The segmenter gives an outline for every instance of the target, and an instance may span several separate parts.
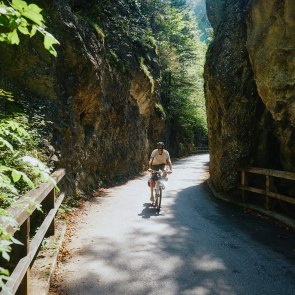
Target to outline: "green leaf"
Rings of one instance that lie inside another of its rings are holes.
[[[30,188],[34,188],[34,184],[25,173],[20,173],[22,174],[22,178],[27,184]]]
[[[9,177],[2,173],[0,173],[0,187],[1,191],[8,191],[16,195],[18,194],[16,193],[18,193],[16,189],[11,183],[11,181]],[[6,171],[4,170],[2,169],[2,171]],[[3,167],[4,166],[0,167],[3,168]]]
[[[44,46],[50,53],[56,57],[57,55],[57,53],[53,46],[55,44],[59,44],[59,43],[50,33],[46,32],[44,38]]]
[[[28,27],[28,23],[25,18],[21,18],[21,22],[18,28],[18,30],[22,33],[26,35],[30,35],[30,33]]]
[[[0,268],[0,274],[2,275],[9,276],[9,271],[8,270],[1,267]]]
[[[0,138],[0,147],[4,147],[5,146],[12,152],[14,151],[13,147],[8,141],[1,137]]]
[[[38,6],[35,4],[32,4],[28,5],[28,10],[30,10],[36,13],[37,14],[41,14],[42,9]]]
[[[10,237],[11,240],[14,244],[23,245],[23,243],[13,237]]]
[[[30,33],[30,37],[32,37],[36,34],[37,30],[37,27],[34,25],[32,25],[32,28]]]
[[[44,26],[44,21],[43,17],[38,10],[31,10],[28,8],[32,5],[28,5],[30,6],[21,14],[25,17],[29,19],[35,23],[42,27]]]
[[[21,11],[27,8],[28,6],[26,2],[21,0],[12,0],[12,2],[11,6],[15,9]]]
[[[19,26],[18,29],[20,32],[26,35],[30,35],[30,33],[27,27],[25,26]]]
[[[0,33],[0,41],[3,42],[7,42],[7,34],[3,33]]]
[[[22,176],[20,172],[16,170],[13,170],[11,174],[14,184],[15,183],[19,181],[21,177]]]
[[[9,261],[10,259],[10,258],[9,254],[5,251],[2,252],[2,256],[5,260]]]
[[[4,174],[1,172],[11,172],[13,169],[9,167],[4,166],[0,166],[0,179],[3,178],[4,178]]]
[[[20,41],[18,35],[17,30],[13,30],[13,31],[7,34],[7,39],[10,44],[16,44],[18,45]]]

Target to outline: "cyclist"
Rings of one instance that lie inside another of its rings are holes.
[[[154,170],[158,171],[160,170],[164,171],[166,164],[167,163],[168,163],[170,170],[171,173],[172,171],[172,164],[169,153],[168,151],[164,149],[164,143],[162,142],[158,142],[157,145],[157,149],[154,149],[151,154],[149,164],[149,172],[151,169]],[[150,201],[153,202],[154,200],[153,192],[155,183],[151,176],[150,183],[151,194]]]

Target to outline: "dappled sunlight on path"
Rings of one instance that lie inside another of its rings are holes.
[[[178,161],[174,166],[174,171],[167,184],[167,188],[163,194],[163,208],[158,215],[148,202],[149,190],[147,186],[147,174],[122,186],[111,189],[99,203],[94,202],[90,204],[88,214],[77,230],[77,235],[69,245],[73,252],[72,258],[58,268],[60,288],[69,294],[163,294],[175,295],[182,294],[188,295],[223,294],[275,294],[281,288],[285,288],[286,294],[291,294],[291,290],[285,287],[289,281],[280,270],[290,270],[290,276],[294,276],[294,269],[276,253],[271,253],[255,240],[249,243],[249,233],[245,230],[236,227],[232,215],[237,214],[239,222],[245,217],[243,212],[213,199],[208,193],[204,180],[208,154]],[[269,285],[275,276],[278,280],[273,285],[274,293],[268,293]],[[278,268],[274,269],[270,256],[278,262]],[[258,275],[261,279],[257,287],[257,280]]]

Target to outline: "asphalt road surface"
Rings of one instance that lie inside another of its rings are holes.
[[[173,173],[169,177],[163,196],[161,214],[149,206],[149,189],[147,185],[148,173],[144,174],[124,185],[109,189],[105,195],[95,198],[87,206],[87,212],[78,225],[76,233],[68,246],[72,253],[72,257],[58,267],[57,275],[61,293],[69,294],[138,295],[202,295],[221,294],[232,295],[236,294],[265,295],[295,295],[295,234],[256,215],[245,212],[241,208],[216,199],[209,192],[205,182],[207,174],[209,157],[206,153],[175,161]]]

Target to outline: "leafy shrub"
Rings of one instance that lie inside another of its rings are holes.
[[[46,181],[50,180],[49,174],[50,170],[40,161],[31,155],[36,154],[37,147],[35,139],[30,132],[27,118],[22,114],[15,113],[11,116],[5,112],[2,112],[6,115],[1,115],[0,120],[0,151],[1,155],[0,162],[0,208],[0,215],[3,220],[7,219],[12,226],[17,226],[15,220],[3,209],[8,206],[23,193],[40,181]],[[42,9],[33,3],[28,5],[25,1],[19,0],[8,1],[9,6],[0,1],[0,42],[4,42],[8,44],[14,44],[18,45],[20,42],[19,33],[32,37],[38,32],[44,36],[44,47],[52,55],[57,56],[57,53],[53,46],[59,43],[46,29],[43,17],[41,14]],[[13,243],[19,244],[19,242],[6,232],[2,224],[0,224],[0,252],[4,260],[10,260],[9,254]],[[11,293],[4,284],[8,280],[9,272],[0,266],[0,288],[7,294]],[[12,102],[13,98],[12,94],[0,89],[0,110],[5,103],[5,101]]]
[[[40,139],[32,129],[32,127],[28,117],[19,108],[17,112],[10,112],[8,105],[13,105],[13,98],[11,93],[8,93],[0,89],[0,110],[6,107],[6,113],[1,112],[0,119],[0,150],[1,154],[0,163],[0,206],[4,208],[11,204],[16,199],[30,189],[34,187],[35,183],[50,181],[49,175],[51,170],[36,157],[43,158],[42,153],[39,151]],[[6,98],[9,98],[9,103],[4,102]]]

